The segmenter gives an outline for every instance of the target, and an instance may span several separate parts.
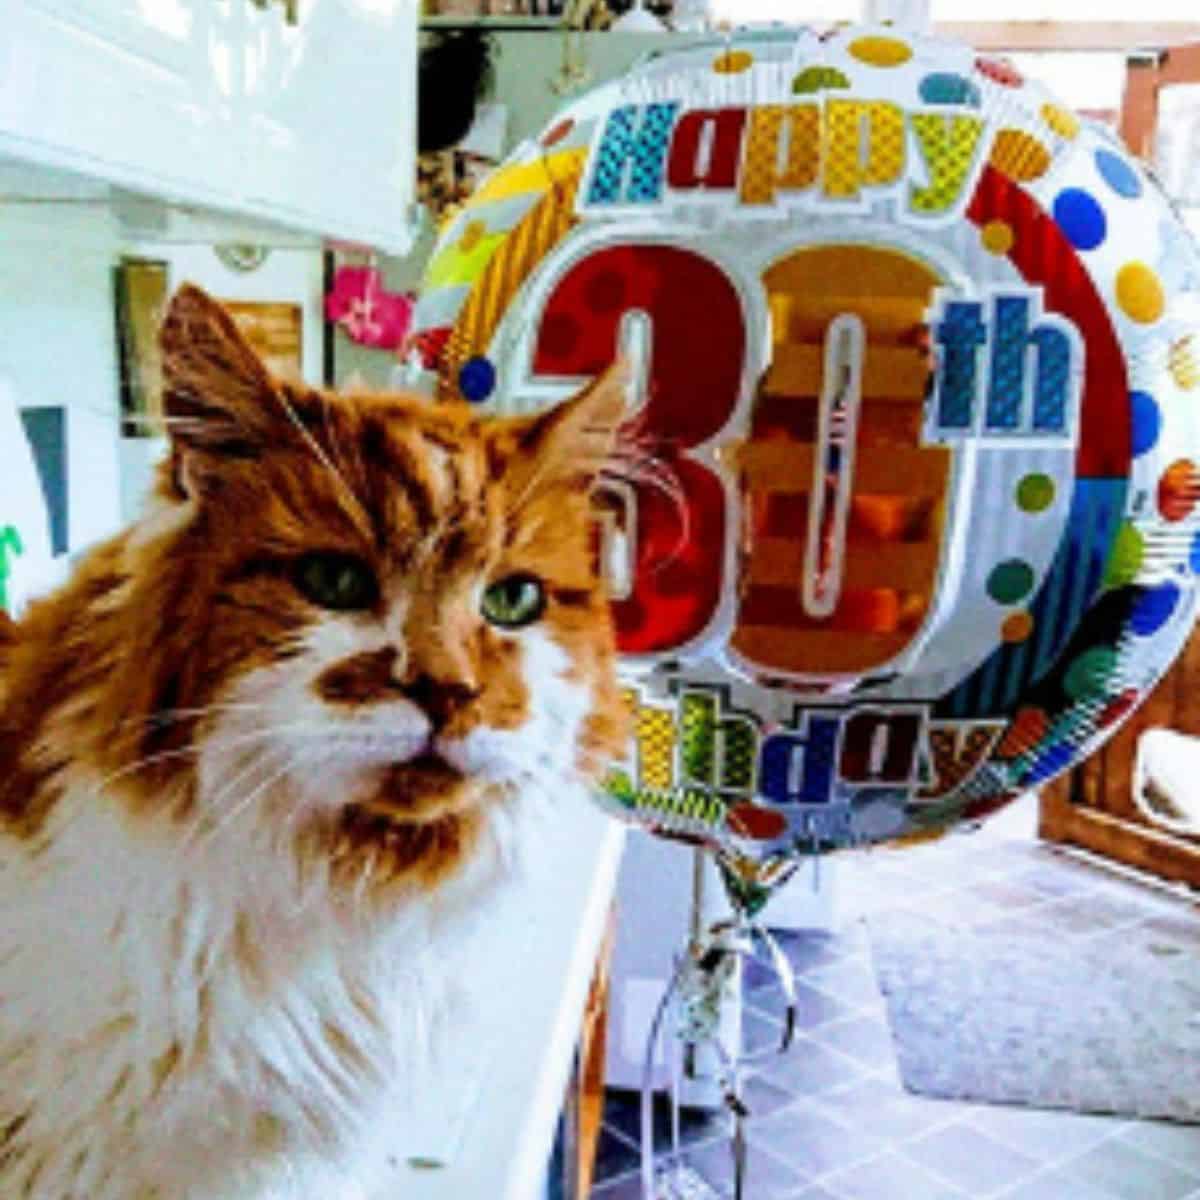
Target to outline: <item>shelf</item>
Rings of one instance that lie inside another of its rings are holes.
[[[561,28],[563,24],[563,16],[473,16],[464,15],[438,15],[422,17],[420,23],[422,30],[433,31],[444,29],[454,29],[477,28],[492,32],[546,31]]]

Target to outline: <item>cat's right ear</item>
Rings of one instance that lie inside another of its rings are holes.
[[[160,330],[163,383],[163,406],[169,435],[178,458],[186,463],[189,458],[254,457],[270,443],[282,407],[277,384],[224,308],[199,288],[187,283],[173,295]]]

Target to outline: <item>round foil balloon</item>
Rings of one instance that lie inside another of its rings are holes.
[[[609,778],[608,802],[635,820],[762,863],[853,844],[934,832],[982,814],[1076,762],[1112,731],[1168,666],[1194,622],[1200,553],[1195,462],[1200,451],[1200,261],[1161,190],[1106,130],[1084,124],[1011,66],[952,43],[882,27],[855,27],[823,37],[805,31],[736,39],[651,58],[623,79],[581,98],[493,175],[441,236],[418,308],[412,350],[437,377],[440,398],[518,414],[556,403],[625,350],[637,367],[628,432],[649,462],[606,492],[602,539],[635,728],[630,757]]]

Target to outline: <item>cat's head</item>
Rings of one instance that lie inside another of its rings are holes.
[[[614,650],[605,589],[599,577],[590,497],[622,419],[625,379],[615,370],[567,403],[539,417],[494,419],[396,394],[335,395],[273,379],[221,307],[189,286],[174,297],[163,326],[164,405],[173,449],[161,473],[153,511],[134,534],[144,601],[172,615],[144,666],[147,707],[158,745],[138,747],[142,754],[189,739],[197,744],[195,800],[208,823],[256,819],[253,809],[285,801],[289,811],[269,817],[319,829],[348,867],[368,855],[378,873],[435,879],[465,851],[487,808],[520,791],[597,774],[622,743],[624,718],[613,676]]]

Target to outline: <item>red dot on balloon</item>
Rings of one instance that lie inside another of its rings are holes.
[[[1159,511],[1164,519],[1171,522],[1181,521],[1191,514],[1200,495],[1200,485],[1195,464],[1191,460],[1181,459],[1171,464],[1159,480],[1157,498]]]
[[[568,313],[555,313],[546,318],[540,330],[540,350],[550,359],[567,357],[581,337],[580,323]]]
[[[1003,86],[1017,88],[1023,86],[1025,80],[1012,64],[1001,60],[978,58],[976,62],[976,67],[979,72],[989,79]]]
[[[566,118],[556,124],[545,133],[541,141],[542,146],[546,148],[552,147],[566,138],[574,128],[575,122],[570,118]]]
[[[625,282],[619,274],[614,271],[606,271],[590,279],[585,288],[585,300],[589,308],[595,313],[611,312],[620,308],[625,300],[626,292]]]
[[[780,813],[752,804],[747,803],[734,807],[727,816],[727,826],[732,834],[758,841],[771,841],[786,834],[788,827],[788,820]]]

